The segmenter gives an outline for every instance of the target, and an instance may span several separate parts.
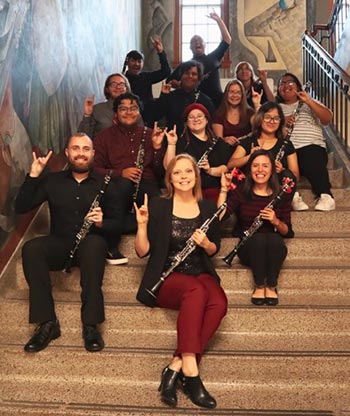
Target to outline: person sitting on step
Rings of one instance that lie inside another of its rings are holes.
[[[95,152],[94,167],[97,172],[104,174],[111,170],[113,182],[117,185],[122,205],[123,225],[123,233],[135,233],[137,228],[135,215],[132,211],[132,205],[135,200],[139,203],[147,192],[150,198],[160,195],[160,182],[163,178],[164,174],[163,162],[164,152],[162,148],[162,143],[165,133],[155,124],[153,132],[149,127],[139,125],[141,104],[138,97],[130,92],[118,97],[114,102],[115,117],[118,123],[100,132],[96,137],[94,141]],[[116,249],[110,248],[107,260],[109,264],[120,264],[128,260]],[[116,246],[120,242],[116,241]]]
[[[278,86],[277,100],[280,104],[286,118],[286,124],[290,126],[294,125],[291,136],[291,140],[296,150],[298,159],[300,174],[307,178],[316,197],[316,201],[315,210],[326,211],[335,210],[335,202],[331,190],[331,185],[327,168],[328,156],[326,145],[321,126],[329,124],[333,117],[332,113],[328,108],[318,101],[310,97],[308,93],[304,91],[298,78],[293,73],[286,73],[279,79]],[[309,208],[297,191],[293,199],[292,206],[294,210],[299,211],[307,210]],[[293,115],[301,101],[303,103],[297,116]]]
[[[104,94],[107,101],[96,104],[94,104],[95,96],[90,97],[85,97],[84,104],[84,115],[79,125],[78,130],[80,132],[84,132],[92,139],[103,129],[107,128],[113,125],[114,120],[113,101],[120,95],[131,91],[128,79],[123,75],[119,73],[115,73],[108,76],[105,82],[104,89]]]
[[[206,234],[201,228],[202,223],[213,216],[216,211],[215,203],[201,198],[200,172],[195,160],[189,154],[179,154],[171,160],[166,170],[165,179],[166,192],[164,197],[152,199],[148,207],[147,196],[139,209],[135,204],[138,226],[135,242],[136,253],[140,257],[150,256],[137,295],[137,299],[148,306],[178,310],[177,327],[177,347],[171,362],[162,372],[160,390],[162,401],[170,406],[177,406],[177,389],[179,380],[186,394],[195,405],[213,409],[217,402],[206,390],[201,380],[198,367],[207,344],[215,333],[227,311],[227,298],[220,284],[220,280],[210,259],[220,249],[220,236],[219,221],[213,220]],[[172,264],[176,257],[186,244],[189,238],[193,239],[196,248],[178,266],[174,268],[155,295],[156,299],[148,292]]]
[[[249,158],[246,171],[246,178],[241,185],[230,191],[232,174],[222,174],[221,189],[217,204],[218,206],[227,201],[227,213],[236,213],[241,238],[245,237],[258,215],[263,220],[262,225],[245,242],[238,250],[238,256],[243,264],[252,268],[255,288],[250,301],[255,305],[268,305],[272,306],[278,304],[277,286],[280,270],[288,252],[283,237],[294,237],[291,222],[291,197],[285,193],[274,209],[267,206],[280,193],[280,186],[276,171],[274,158],[268,150],[261,149],[252,153]]]
[[[68,141],[65,151],[68,160],[69,170],[45,174],[43,170],[52,154],[52,150],[45,157],[37,157],[33,152],[33,160],[30,171],[20,189],[15,203],[16,213],[25,213],[47,201],[50,212],[50,234],[32,239],[24,244],[22,254],[24,274],[29,286],[29,322],[38,324],[36,331],[24,348],[26,352],[37,352],[47,347],[50,342],[60,336],[60,326],[55,310],[49,271],[67,268],[68,260],[72,260],[72,265],[80,267],[80,281],[82,292],[81,318],[83,325],[83,337],[86,350],[91,352],[103,350],[104,342],[97,326],[105,320],[102,285],[108,241],[118,240],[121,229],[121,210],[117,192],[113,183],[105,184],[107,178],[103,179],[92,170],[94,154],[93,144],[90,138],[83,133],[76,133]],[[98,207],[92,204],[103,188],[107,187]],[[85,227],[87,233],[85,237],[80,239],[77,247],[77,233]]]

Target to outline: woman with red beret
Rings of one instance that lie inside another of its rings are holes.
[[[197,162],[200,169],[203,198],[216,201],[219,194],[221,173],[227,171],[227,163],[232,152],[229,145],[224,142],[221,138],[215,136],[210,127],[211,118],[209,112],[205,106],[199,103],[194,103],[187,106],[183,113],[183,117],[185,124],[185,128],[183,133],[179,139],[175,128],[166,133],[168,144],[167,150],[164,159],[164,167],[166,168],[171,160],[178,154],[183,153],[187,153],[194,157]]]

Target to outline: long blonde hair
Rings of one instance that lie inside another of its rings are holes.
[[[174,190],[173,186],[171,182],[171,175],[173,171],[178,160],[185,159],[190,161],[194,169],[195,173],[195,185],[192,191],[196,201],[202,200],[202,197],[200,171],[197,165],[197,161],[190,155],[186,153],[182,153],[177,155],[170,161],[166,170],[164,181],[166,190],[164,192],[163,197],[169,199],[174,196]]]

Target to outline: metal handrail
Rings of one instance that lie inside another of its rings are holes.
[[[350,97],[349,93],[350,85],[350,77],[334,60],[330,53],[328,52],[306,31],[303,36],[302,41],[303,75],[303,80],[312,80],[312,86],[311,95],[329,108],[333,113],[333,120],[332,129],[346,152],[350,157],[349,147],[350,143],[350,120],[349,107]]]

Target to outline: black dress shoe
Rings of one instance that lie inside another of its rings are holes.
[[[173,370],[166,366],[162,372],[161,381],[158,391],[160,391],[161,397],[162,402],[172,407],[176,407],[177,403],[177,396],[176,391],[178,380],[179,373]]]
[[[83,336],[85,349],[90,352],[94,352],[102,350],[104,347],[104,342],[100,333],[96,327],[95,325],[90,325],[84,324],[83,327]]]
[[[265,301],[266,305],[270,306],[274,306],[278,305],[278,301],[279,303],[278,297],[265,297]],[[275,287],[274,291],[275,289],[275,291],[277,295],[277,290]]]
[[[199,376],[194,377],[190,377],[184,376],[182,382],[183,391],[190,399],[195,405],[207,408],[215,408],[217,404],[215,399],[211,396],[205,388]]]
[[[57,321],[48,321],[44,323],[38,325],[33,336],[24,347],[25,352],[37,352],[42,350],[46,348],[51,341],[57,338],[61,335],[59,322]]]
[[[266,299],[265,297],[259,298],[261,297],[256,297],[252,296],[255,294],[256,289],[254,289],[251,299],[252,304],[259,306],[261,306],[265,304],[265,299]]]

